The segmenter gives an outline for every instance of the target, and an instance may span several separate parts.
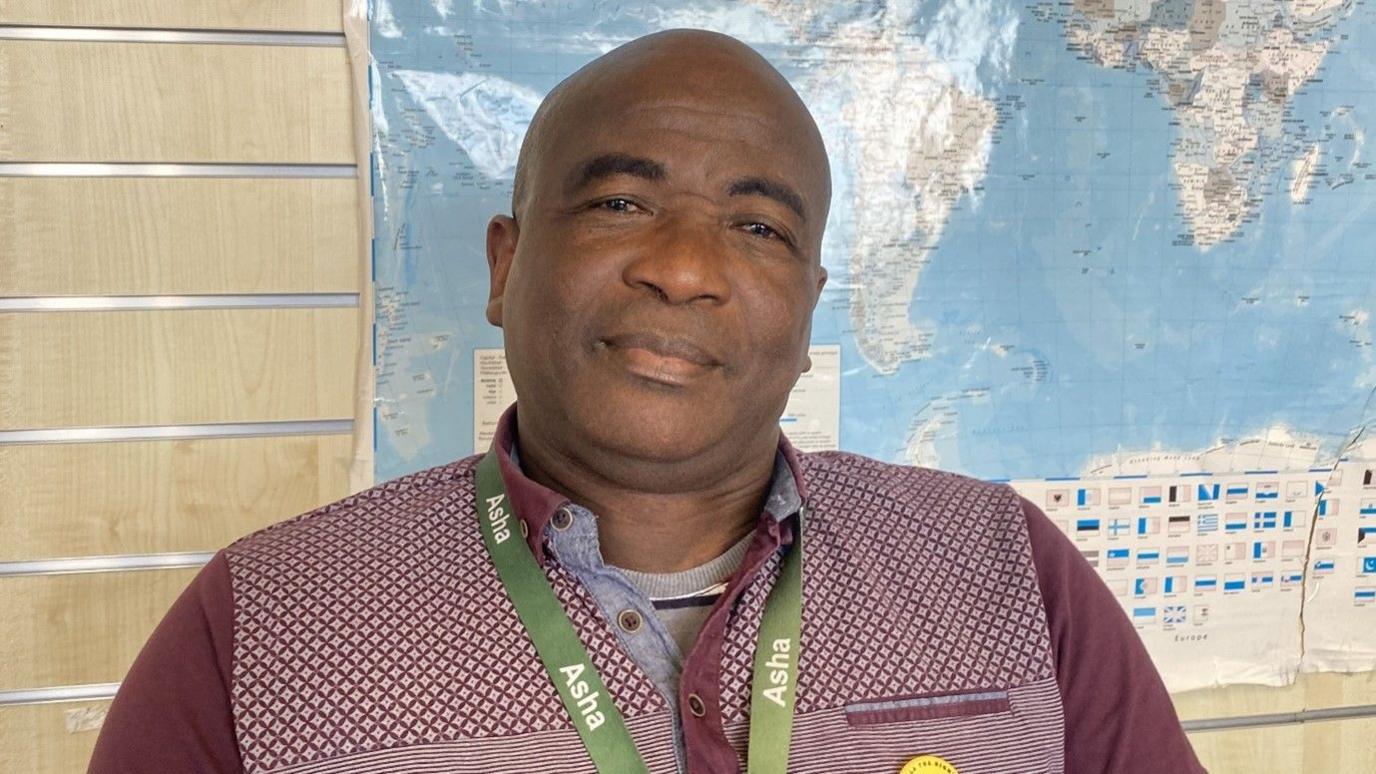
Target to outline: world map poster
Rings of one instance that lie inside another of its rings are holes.
[[[1376,669],[1376,375],[1376,175],[1366,143],[1376,117],[1376,14],[1365,0],[1133,0],[873,2],[667,0],[663,2],[374,0],[368,9],[372,169],[376,479],[385,480],[486,449],[498,414],[516,397],[503,363],[501,331],[486,324],[485,226],[491,215],[508,212],[519,143],[542,96],[580,66],[628,40],[663,29],[694,26],[729,33],[757,49],[789,79],[817,118],[830,155],[834,195],[821,258],[830,275],[813,323],[813,369],[800,380],[782,420],[783,432],[802,449],[843,449],[894,463],[937,467],[1010,485],[1041,507],[1105,579],[1136,626],[1172,691],[1237,682],[1285,685],[1300,671]]]

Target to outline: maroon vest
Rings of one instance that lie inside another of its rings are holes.
[[[396,480],[247,537],[227,549],[235,607],[233,702],[237,736],[246,772],[433,771],[595,771],[498,579],[477,530],[474,499],[474,456]],[[808,510],[801,660],[790,769],[797,772],[896,771],[921,753],[941,756],[962,773],[1063,771],[1063,712],[1023,513],[1012,489],[941,472],[889,465],[849,453],[799,454]],[[653,772],[675,771],[673,709],[622,648],[610,624],[572,574],[550,559],[546,572]],[[723,730],[744,761],[753,650],[763,602],[779,571],[776,556],[749,582],[727,623],[720,684]]]

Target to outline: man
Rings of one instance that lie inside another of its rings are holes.
[[[486,316],[501,329],[520,402],[505,413],[491,451],[388,483],[245,538],[216,555],[160,625],[121,687],[98,744],[91,771],[734,771],[1185,772],[1201,770],[1133,629],[1094,572],[1036,508],[1003,487],[839,453],[798,454],[779,433],[778,421],[795,380],[808,369],[810,318],[826,279],[819,252],[830,199],[829,167],[818,129],[795,92],[759,55],[728,37],[694,30],[643,37],[598,59],[562,83],[540,106],[521,151],[511,217],[494,217],[486,233],[492,291]]]

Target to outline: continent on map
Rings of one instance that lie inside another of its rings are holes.
[[[1316,74],[1330,48],[1332,28],[1347,12],[1350,0],[1244,0],[1226,3],[1221,0],[1076,0],[1066,20],[1066,33],[1071,44],[1101,66],[1129,70],[1145,68],[1159,76],[1152,87],[1171,109],[1179,132],[1170,158],[1187,232],[1184,239],[1204,251],[1235,236],[1244,224],[1254,218],[1261,201],[1273,186],[1272,175],[1298,156],[1318,153],[1287,125],[1288,110],[1299,88]],[[1307,188],[1307,179],[1293,191],[1299,201]],[[1308,167],[1293,170],[1308,175]]]
[[[854,286],[851,309],[860,351],[879,374],[893,374],[901,363],[928,355],[933,332],[919,328],[910,319],[909,309],[921,272],[935,248],[959,198],[974,190],[984,177],[997,110],[989,99],[964,91],[941,76],[940,68],[929,62],[886,63],[876,56],[846,69],[854,94],[842,113],[847,124],[866,128],[850,147],[857,187],[853,200],[856,236],[848,258]]]
[[[855,236],[847,250],[851,316],[859,351],[878,374],[894,374],[902,363],[930,356],[933,333],[913,323],[908,312],[920,277],[960,198],[977,190],[986,174],[991,140],[998,115],[994,102],[960,81],[948,64],[911,33],[922,24],[914,3],[857,4],[824,9],[823,4],[770,0],[755,0],[757,5],[793,28],[797,36],[830,52],[820,65],[821,72],[798,84],[818,114],[838,119],[847,135],[843,138],[828,137],[828,144],[851,176],[841,208],[851,216]],[[950,13],[940,14],[935,28],[956,27],[970,40],[1002,33],[977,12],[959,23]]]

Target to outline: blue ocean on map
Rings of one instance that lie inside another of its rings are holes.
[[[1376,360],[1371,315],[1376,306],[1376,174],[1366,140],[1376,124],[1376,14],[1364,2],[1228,3],[1230,18],[1208,21],[1188,3],[1014,3],[983,0],[920,3],[726,2],[484,2],[376,0],[371,7],[377,480],[381,481],[473,453],[474,349],[500,349],[502,335],[483,318],[489,288],[483,238],[489,217],[510,211],[511,177],[524,128],[543,95],[576,68],[622,42],[662,29],[699,26],[738,36],[770,59],[808,101],[829,144],[835,192],[823,257],[831,279],[816,312],[813,342],[841,347],[840,448],[889,461],[936,466],[992,480],[1080,475],[1095,458],[1137,451],[1192,451],[1277,433],[1312,440],[1329,460],[1376,417]]]

